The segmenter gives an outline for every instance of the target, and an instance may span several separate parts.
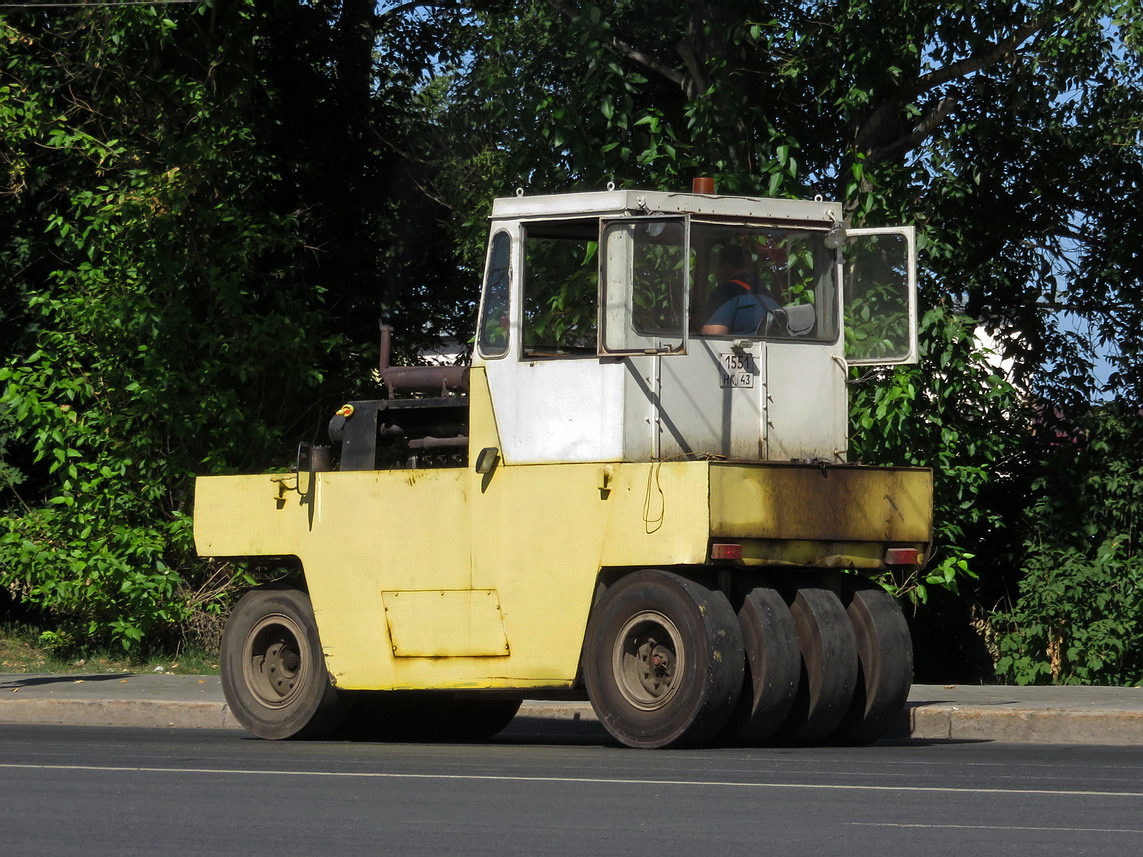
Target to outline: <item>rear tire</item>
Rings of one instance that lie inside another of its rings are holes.
[[[344,708],[327,671],[310,600],[306,593],[295,589],[262,589],[249,592],[236,604],[228,620],[221,643],[220,668],[222,687],[231,712],[242,726],[258,737],[272,740],[317,737],[333,732],[344,715]]]
[[[843,600],[854,629],[860,670],[852,703],[833,737],[834,742],[849,744],[864,744],[879,738],[894,725],[906,703],[911,685],[913,668],[912,643],[907,623],[895,599],[880,586],[863,578],[854,578],[844,585]]]
[[[798,692],[792,710],[777,737],[783,742],[802,744],[820,742],[834,732],[849,709],[857,681],[858,665],[854,632],[849,617],[837,596],[829,589],[811,585],[799,587],[790,608],[797,631],[802,663]]]
[[[770,738],[784,723],[795,701],[800,679],[801,659],[796,628],[792,615],[784,599],[773,587],[763,585],[754,588],[746,594],[738,616],[746,657],[743,689],[722,740],[729,744],[756,746]]]
[[[644,570],[627,575],[608,589],[589,620],[582,671],[590,700],[601,722],[618,741],[633,748],[656,748],[699,744],[714,736],[727,723],[741,690],[744,671],[744,656],[738,620],[725,595],[666,571]]]

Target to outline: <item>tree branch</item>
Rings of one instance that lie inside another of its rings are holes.
[[[903,153],[912,149],[919,145],[932,134],[944,118],[954,109],[958,102],[956,96],[949,96],[941,99],[933,109],[916,125],[910,133],[900,137],[892,143],[878,148],[870,152],[868,157],[873,161],[884,161],[899,153]]]
[[[911,86],[899,90],[890,96],[870,115],[857,132],[855,139],[859,146],[865,148],[871,161],[878,162],[902,155],[923,143],[957,105],[955,93],[941,98],[929,113],[907,133],[900,133],[894,138],[888,138],[895,126],[899,127],[902,103],[926,92],[994,65],[1011,56],[1028,40],[1058,20],[1065,6],[1058,4],[1017,29],[1006,38],[987,45],[973,55],[922,76]],[[878,145],[878,141],[887,139],[891,141]]]
[[[686,91],[687,87],[687,76],[683,72],[643,51],[637,49],[623,40],[609,34],[587,20],[586,25],[601,42],[612,51],[653,71]],[[551,8],[571,22],[581,25],[585,23],[584,17],[575,13],[561,0],[545,0]]]
[[[689,97],[698,92],[705,92],[709,89],[709,85],[697,54],[692,44],[684,39],[676,44],[676,50],[684,62],[689,72],[691,81],[689,87],[685,83],[681,84]]]
[[[1014,53],[1022,44],[1057,20],[1063,7],[1058,5],[1050,11],[1030,21],[1012,33],[1008,38],[991,45],[971,56],[934,71],[921,77],[911,89],[911,94],[916,95],[925,92],[950,81],[962,78],[977,71],[992,66]]]
[[[387,18],[395,17],[423,7],[435,10],[457,10],[469,8],[471,3],[464,0],[426,0],[412,0],[373,14],[373,28],[377,30]]]

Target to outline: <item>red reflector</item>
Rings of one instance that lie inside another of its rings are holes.
[[[740,560],[742,557],[742,546],[739,544],[721,544],[717,543],[712,545],[711,554],[711,558],[715,560]]]
[[[921,565],[921,552],[913,548],[890,548],[886,550],[884,559],[887,565]]]

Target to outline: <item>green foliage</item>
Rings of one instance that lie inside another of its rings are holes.
[[[247,90],[218,93],[208,70],[185,67],[191,55],[225,64],[239,57],[215,45],[192,15],[177,24],[150,7],[77,13],[41,29],[3,25],[9,59],[0,92],[0,122],[5,126],[9,198],[4,218],[51,262],[21,271],[19,317],[24,331],[8,343],[0,371],[0,408],[19,433],[6,433],[8,453],[20,456],[22,477],[9,476],[6,513],[0,520],[0,582],[27,603],[51,611],[61,624],[54,641],[108,638],[129,649],[185,622],[196,605],[189,514],[193,473],[251,464],[285,439],[281,430],[299,416],[292,401],[315,398],[321,375],[310,357],[324,346],[315,290],[290,281],[290,255],[300,252],[296,216],[275,214],[249,187],[250,175],[272,175],[273,165],[256,147],[240,104],[262,85],[254,79]],[[238,7],[230,24],[249,25],[249,8]]]
[[[909,351],[911,320],[908,308],[908,289],[904,278],[882,277],[856,295],[851,284],[856,277],[853,264],[847,259],[847,270],[844,325],[846,357],[852,361],[887,362],[903,358]]]
[[[53,643],[108,639],[128,649],[186,628],[194,615],[224,608],[233,571],[205,567],[193,557],[190,523],[193,475],[280,467],[298,439],[316,436],[354,378],[365,378],[380,302],[399,307],[410,273],[391,269],[386,293],[377,254],[343,252],[346,245],[362,249],[364,231],[378,248],[379,218],[421,231],[422,249],[432,252],[432,229],[394,216],[398,201],[379,190],[379,158],[344,126],[359,126],[348,70],[356,58],[333,50],[342,21],[315,18],[303,5],[280,4],[270,11],[245,0],[216,8],[124,6],[30,13],[0,22],[5,59],[0,76],[0,158],[4,165],[0,220],[14,240],[5,252],[12,276],[4,285],[0,323],[10,335],[0,348],[0,584],[58,622]],[[322,58],[335,54],[337,80],[322,80]],[[299,17],[312,26],[296,46],[289,43]],[[377,201],[370,209],[352,213],[343,207],[365,196]],[[329,116],[314,116],[336,103],[343,135]],[[371,161],[371,172],[352,162],[354,156]],[[397,235],[385,249],[401,249]]]
[[[57,674],[168,673],[190,675],[218,673],[218,648],[185,647],[176,653],[166,652],[123,651],[120,646],[105,646],[81,639],[66,647],[52,645],[60,635],[54,631],[44,632],[40,626],[29,622],[6,622],[0,622],[0,669],[7,673],[44,673]]]
[[[678,238],[673,242],[649,237],[649,232],[636,229],[631,233],[632,271],[632,326],[641,334],[654,333],[679,338],[686,324],[684,305],[686,255]]]
[[[426,134],[424,156],[443,165],[438,192],[458,212],[482,211],[487,198],[519,186],[535,190],[598,189],[610,178],[622,185],[684,191],[695,174],[714,175],[721,190],[806,198],[818,193],[844,201],[853,225],[916,222],[927,250],[929,306],[942,301],[960,306],[996,336],[1022,389],[1057,404],[1089,401],[1095,391],[1090,342],[1061,330],[1062,309],[1082,318],[1116,361],[1111,392],[1143,401],[1135,382],[1143,328],[1139,243],[1125,237],[1140,176],[1139,153],[1143,91],[1138,0],[1082,0],[1064,7],[1054,2],[920,2],[898,7],[825,2],[685,4],[624,0],[586,5],[537,0],[523,4],[485,3],[451,35],[468,61],[450,69],[446,85],[431,90],[436,133]],[[477,259],[483,224],[474,217],[463,233],[470,260]]]
[[[996,616],[1001,656],[997,666],[1000,675],[1020,683],[1065,682],[1136,684],[1143,682],[1143,556],[1140,552],[1140,523],[1143,519],[1143,421],[1136,410],[1110,405],[1088,411],[1078,420],[1045,420],[1042,476],[1035,482],[1036,501],[1027,511],[1031,533],[1019,596],[1011,607]]]
[[[854,459],[935,468],[938,557],[922,578],[899,582],[921,600],[932,585],[955,589],[974,574],[989,597],[1010,583],[1004,565],[1023,566],[1031,580],[1013,611],[1035,611],[1030,593],[1049,568],[1133,568],[1138,538],[1138,409],[1143,400],[1143,243],[1137,214],[1143,105],[1140,0],[855,2],[677,4],[661,0],[483,2],[474,6],[240,0],[175,7],[97,6],[9,11],[0,24],[0,271],[0,584],[58,617],[60,637],[104,636],[130,647],[225,601],[225,582],[192,559],[189,531],[192,475],[278,466],[297,439],[317,439],[332,407],[365,389],[379,309],[404,334],[396,345],[409,350],[448,333],[470,335],[490,200],[519,186],[534,190],[598,189],[606,183],[684,191],[694,175],[713,175],[724,192],[841,199],[851,224],[916,223],[923,256],[922,365],[869,374],[853,385]],[[537,311],[558,337],[587,327],[570,279],[540,295]],[[1065,312],[1110,353],[1114,369],[1100,392],[1091,341],[1062,327]],[[1016,388],[981,355],[971,317],[993,336]],[[1084,417],[1098,392],[1124,406]],[[1052,439],[1083,436],[1078,448]]]
[[[1024,422],[1017,392],[994,365],[995,356],[981,346],[971,320],[940,306],[926,312],[920,322],[920,364],[875,371],[854,379],[851,389],[851,459],[867,463],[932,467],[934,474],[934,508],[937,557],[926,571],[897,584],[901,592],[922,601],[927,597],[927,587],[935,585],[957,591],[960,579],[977,577],[972,561],[984,542],[995,538],[1009,523],[1001,508],[990,496],[1004,479],[1004,473],[1018,461]]]
[[[1111,537],[1090,551],[1037,545],[1032,549],[1017,601],[1011,610],[998,613],[994,618],[1000,654],[996,671],[1001,678],[1023,685],[1050,683],[1143,685],[1143,556],[1128,552],[1126,539]]]
[[[18,483],[22,477],[20,471],[7,462],[8,452],[8,447],[13,444],[17,431],[17,427],[8,407],[1,407],[0,412],[0,491],[10,488]]]
[[[1065,412],[1040,414],[1041,461],[1039,474],[1032,487],[1037,499],[1028,510],[1031,526],[1037,541],[1087,550],[1091,545],[1113,538],[1130,554],[1138,554],[1140,547],[1140,530],[1143,512],[1143,414],[1137,409],[1118,402],[1084,410],[1074,418]]]
[[[595,305],[598,286],[598,241],[562,236],[549,238],[528,237],[525,265],[525,281],[527,285],[524,297],[525,348],[534,348],[565,351],[586,349],[594,353],[597,339]]]

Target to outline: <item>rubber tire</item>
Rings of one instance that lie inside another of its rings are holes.
[[[755,587],[745,595],[738,617],[746,658],[743,688],[734,712],[723,734],[722,742],[732,745],[758,746],[773,736],[786,720],[795,701],[800,681],[801,656],[795,623],[786,601],[775,588],[763,585]]]
[[[799,688],[789,716],[776,737],[782,743],[799,744],[820,743],[836,730],[849,709],[856,686],[858,671],[855,636],[852,625],[840,600],[831,590],[817,585],[803,585],[798,588],[790,606],[797,632],[801,654],[801,666]]]
[[[737,616],[724,595],[676,574],[658,570],[642,570],[628,575],[609,587],[589,619],[583,662],[583,674],[588,694],[599,720],[618,742],[633,748],[660,748],[701,744],[716,735],[729,720],[743,684],[744,656]],[[630,668],[647,662],[631,650],[633,640],[652,638],[661,643],[654,651],[665,654],[672,672],[660,699],[633,681]],[[674,626],[675,635],[656,616]],[[633,697],[642,692],[648,696],[643,702]]]
[[[392,741],[475,742],[483,741],[502,731],[514,718],[522,703],[522,699],[475,696],[462,697],[430,692],[391,692],[357,691],[346,694],[350,707],[346,720],[339,731],[339,736],[355,740]]]
[[[854,629],[859,663],[859,676],[851,705],[833,737],[834,742],[845,744],[864,744],[881,737],[896,723],[906,704],[911,686],[913,670],[912,642],[907,623],[895,599],[879,585],[866,579],[854,577],[843,586],[843,600]]]
[[[289,588],[252,590],[242,597],[231,612],[221,642],[220,672],[223,691],[231,712],[241,725],[257,737],[274,740],[320,737],[332,733],[344,717],[345,709],[327,671],[310,600],[305,592]]]

